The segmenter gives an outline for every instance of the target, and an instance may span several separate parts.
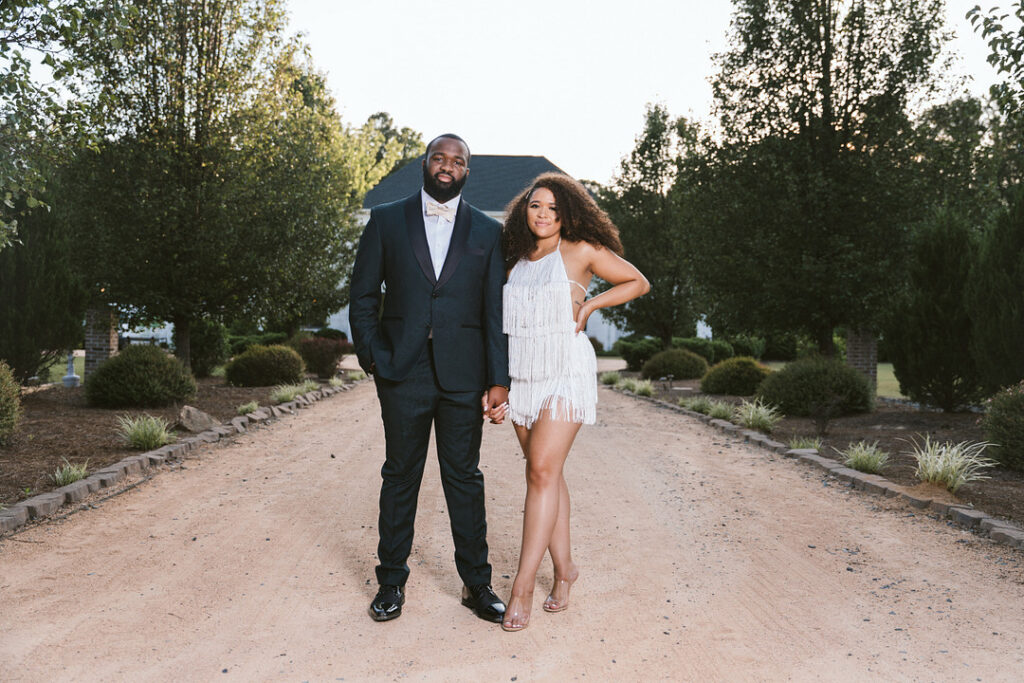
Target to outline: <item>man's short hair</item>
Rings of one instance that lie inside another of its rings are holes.
[[[429,155],[430,150],[434,143],[443,138],[449,138],[461,142],[465,147],[467,151],[467,163],[471,155],[469,146],[463,138],[453,133],[444,133],[433,138],[426,146],[426,153]]]

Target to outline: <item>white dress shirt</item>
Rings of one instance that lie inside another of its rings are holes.
[[[426,237],[436,278],[439,279],[449,248],[454,226],[454,220],[449,221],[440,216],[426,215],[427,201],[439,204],[421,188],[421,201]],[[441,205],[456,210],[461,198],[461,194]]]

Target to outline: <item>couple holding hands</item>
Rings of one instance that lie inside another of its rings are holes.
[[[386,621],[401,616],[418,494],[433,424],[444,492],[454,540],[456,566],[463,583],[462,602],[480,618],[499,623],[507,631],[523,630],[529,623],[537,571],[546,551],[554,564],[554,583],[542,609],[556,613],[569,607],[569,590],[579,574],[570,550],[568,489],[561,470],[580,426],[594,423],[597,397],[596,358],[585,331],[588,318],[596,309],[622,304],[646,293],[650,286],[642,274],[623,258],[617,229],[578,182],[563,174],[542,174],[510,203],[504,226],[460,199],[471,166],[469,146],[458,135],[444,134],[429,142],[423,164],[423,190],[403,200],[375,207],[360,240],[351,279],[350,323],[359,364],[374,377],[385,431],[386,455],[381,475],[377,580],[380,587],[368,610],[375,621]],[[491,588],[491,569],[487,556],[484,480],[478,465],[483,419],[499,424],[510,418],[526,460],[527,489],[519,564],[507,607]],[[614,286],[589,300],[586,295],[594,275]]]

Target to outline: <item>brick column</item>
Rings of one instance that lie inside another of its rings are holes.
[[[88,377],[101,363],[116,354],[118,349],[118,340],[116,318],[112,312],[104,309],[90,309],[86,312],[85,357],[83,379]]]
[[[848,334],[846,341],[846,350],[847,364],[866,375],[873,390],[877,390],[877,335],[872,330],[851,330]]]

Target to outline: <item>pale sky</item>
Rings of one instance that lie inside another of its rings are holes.
[[[542,155],[574,177],[609,182],[640,131],[647,102],[662,102],[672,114],[707,120],[711,103],[712,54],[723,50],[733,4],[727,0],[524,0],[514,2],[479,0],[289,0],[292,31],[305,33],[316,67],[325,73],[345,123],[359,125],[378,110],[390,113],[397,124],[421,131],[425,141],[444,131],[464,136],[475,154]],[[952,47],[962,56],[957,72],[974,79],[968,88],[976,94],[984,93],[996,76],[985,60],[987,48],[963,16],[978,0],[947,0],[948,23],[957,35]]]

